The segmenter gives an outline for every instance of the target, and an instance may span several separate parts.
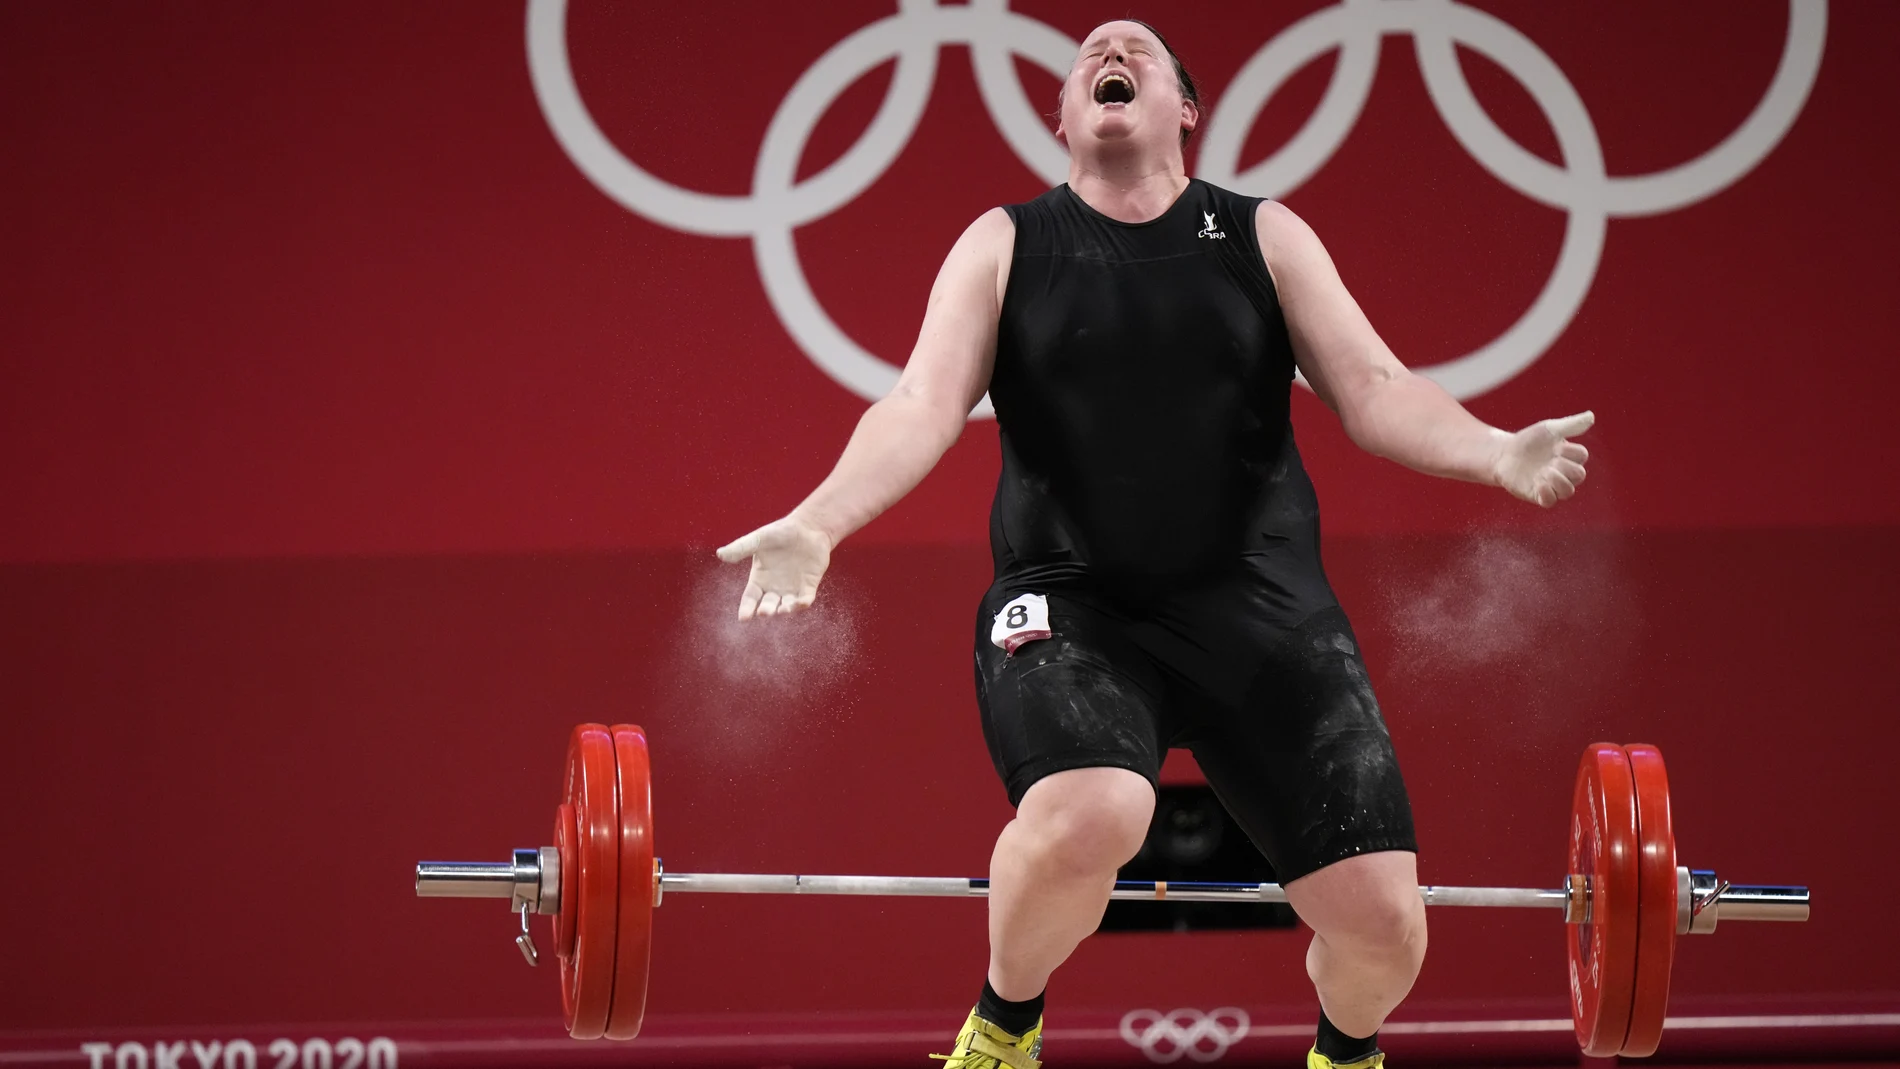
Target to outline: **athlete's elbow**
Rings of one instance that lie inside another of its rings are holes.
[[[873,407],[887,412],[913,434],[928,439],[945,451],[959,437],[967,420],[968,410],[954,401],[940,396],[938,391],[923,390],[901,381],[896,387]]]
[[[1388,457],[1386,436],[1381,433],[1384,425],[1375,400],[1368,396],[1355,396],[1349,399],[1342,399],[1337,408],[1342,428],[1351,442],[1363,451],[1377,456]]]
[[[1366,452],[1393,460],[1389,431],[1405,401],[1399,375],[1381,370],[1336,393],[1335,406],[1346,434],[1353,443]]]

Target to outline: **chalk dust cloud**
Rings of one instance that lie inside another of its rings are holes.
[[[864,613],[861,601],[849,587],[828,576],[813,607],[791,616],[739,621],[735,615],[748,573],[747,565],[712,562],[695,566],[678,611],[677,627],[663,671],[679,742],[715,760],[755,766],[813,733],[831,735],[855,705],[851,683],[862,674],[861,643]]]
[[[1391,576],[1385,610],[1397,645],[1389,662],[1398,677],[1439,686],[1455,685],[1472,699],[1471,715],[1532,730],[1546,720],[1552,732],[1562,732],[1581,705],[1612,700],[1642,629],[1641,611],[1626,575],[1623,538],[1612,530],[1554,533],[1475,533],[1452,542],[1433,568]]]

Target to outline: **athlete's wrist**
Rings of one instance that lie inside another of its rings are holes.
[[[843,530],[841,525],[823,515],[820,510],[801,504],[788,514],[787,519],[802,530],[822,540],[824,544],[824,549],[827,555],[848,532]]]
[[[1486,468],[1489,484],[1500,488],[1509,489],[1509,466],[1511,447],[1514,437],[1510,432],[1494,427],[1487,427],[1487,439],[1488,461]]]

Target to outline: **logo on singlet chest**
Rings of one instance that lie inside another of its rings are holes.
[[[1214,213],[1202,212],[1205,223],[1204,228],[1198,232],[1197,237],[1207,239],[1224,239],[1226,236],[1223,230],[1217,229],[1217,224]]]

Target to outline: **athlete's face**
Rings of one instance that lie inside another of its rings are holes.
[[[1183,97],[1169,54],[1154,34],[1136,22],[1120,21],[1103,24],[1086,37],[1064,86],[1057,134],[1071,150],[1113,143],[1159,148],[1179,144],[1183,129],[1191,130],[1198,120],[1197,106]]]

